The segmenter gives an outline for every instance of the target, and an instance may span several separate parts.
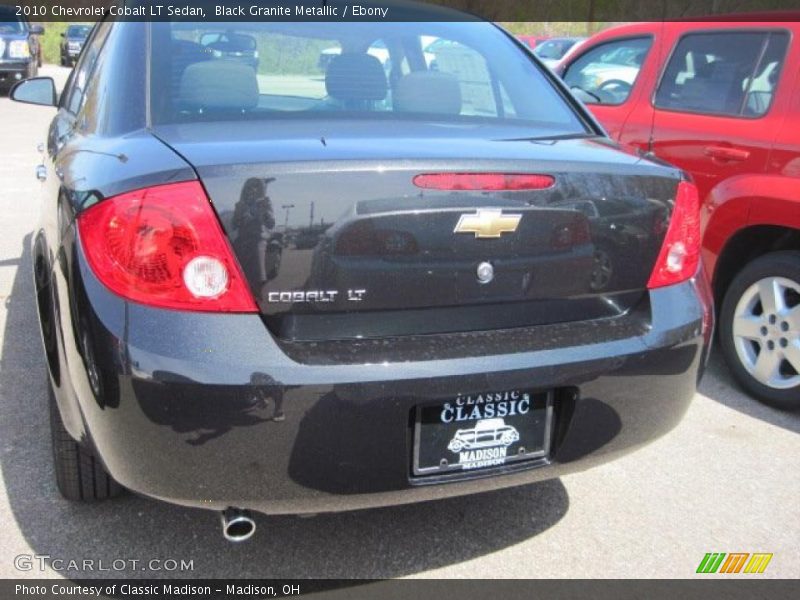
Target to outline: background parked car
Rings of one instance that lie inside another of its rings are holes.
[[[537,45],[534,50],[534,54],[548,67],[555,67],[571,48],[586,38],[581,37],[558,37],[551,38]]]
[[[32,25],[23,17],[17,17],[14,8],[9,6],[0,6],[0,91],[7,91],[15,82],[28,77],[35,77],[41,64],[41,48],[37,36],[44,33],[43,27],[36,25]]]
[[[703,257],[716,297],[721,348],[732,371],[743,387],[763,401],[782,408],[800,408],[800,184],[800,41],[800,23],[794,22],[695,22],[641,23],[612,28],[593,37],[560,68],[565,81],[584,101],[614,137],[692,172],[704,203]]]
[[[379,60],[385,71],[388,71],[391,65],[390,63],[389,52],[382,40],[378,40],[367,49],[367,54],[373,56]],[[335,57],[341,55],[342,49],[340,45],[336,45],[325,49],[321,52],[318,63],[318,68],[322,71],[326,71],[328,67]]]
[[[62,66],[71,66],[75,64],[91,29],[91,25],[79,24],[68,25],[66,30],[61,35],[62,39],[60,45],[60,62]]]
[[[233,32],[209,32],[202,35],[200,39],[201,46],[208,50],[211,57],[217,59],[237,60],[258,70],[259,56],[256,39],[252,36]]]
[[[517,39],[527,46],[528,48],[532,50],[545,41],[549,39],[549,36],[543,35],[526,35],[516,35]]]
[[[434,62],[437,49],[448,44],[447,40],[442,40],[434,36],[421,36],[421,41],[423,48],[423,56],[429,68]],[[371,55],[378,59],[383,67],[385,72],[389,72],[392,66],[390,58],[390,53],[383,40],[376,40],[367,50],[367,54]],[[320,55],[318,63],[318,68],[322,71],[326,71],[333,59],[342,53],[342,48],[339,46],[333,46],[323,50]]]

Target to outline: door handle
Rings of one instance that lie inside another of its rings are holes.
[[[704,154],[710,158],[726,161],[745,161],[750,155],[750,151],[734,147],[718,146],[711,145],[704,148]]]

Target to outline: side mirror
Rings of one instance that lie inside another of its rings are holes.
[[[11,99],[18,102],[46,106],[57,106],[57,94],[54,80],[50,77],[38,77],[20,81],[13,86],[9,94]]]
[[[42,35],[46,32],[45,31],[44,27],[40,25],[31,25],[29,28],[29,33],[35,35]]]

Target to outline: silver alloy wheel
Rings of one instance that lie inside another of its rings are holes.
[[[760,383],[775,389],[788,389],[800,385],[800,283],[781,277],[767,277],[756,282],[745,290],[735,308],[732,327],[735,348],[740,361],[749,374]]]

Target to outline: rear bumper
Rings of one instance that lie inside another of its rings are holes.
[[[63,412],[76,400],[82,425],[114,479],[135,492],[179,504],[214,509],[236,506],[273,514],[336,511],[429,500],[530,483],[581,470],[622,455],[666,433],[679,422],[693,395],[707,355],[710,300],[704,278],[652,292],[646,307],[613,323],[590,323],[531,328],[528,338],[512,331],[463,336],[463,351],[437,352],[438,336],[432,336],[412,354],[394,362],[373,351],[374,360],[300,351],[279,345],[256,315],[193,314],[153,309],[124,302],[101,287],[79,258],[80,269],[71,291],[87,318],[71,325],[76,334],[65,341],[67,362],[56,393]],[[412,409],[420,403],[452,398],[455,393],[476,393],[520,388],[557,389],[551,456],[536,463],[521,463],[494,473],[457,474],[448,481],[411,477]]]

